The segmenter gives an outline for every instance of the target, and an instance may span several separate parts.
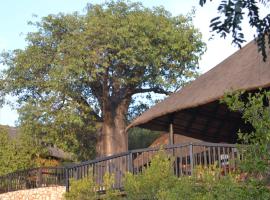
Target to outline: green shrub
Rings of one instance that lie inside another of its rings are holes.
[[[115,181],[114,174],[105,173],[105,174],[103,178],[104,182],[104,185],[103,185],[106,192],[104,192],[106,193],[102,195],[101,194],[100,199],[105,200],[115,200],[120,199],[121,195],[120,191],[116,189],[113,188],[113,185]]]
[[[70,186],[70,191],[65,193],[65,199],[68,200],[93,200],[97,199],[97,194],[96,191],[95,193],[96,185],[94,182],[92,177],[88,177],[78,180],[71,180],[70,182],[71,188]]]
[[[95,183],[93,176],[89,176],[82,179],[76,180],[71,180],[70,187],[70,191],[65,193],[64,196],[66,200],[95,200],[99,199],[106,200],[115,200],[119,199],[121,194],[119,190],[113,189],[114,177],[114,175],[112,174],[105,173],[104,177],[103,178],[104,182],[102,186],[99,185]],[[99,188],[103,188],[106,192],[103,194],[97,192]],[[91,172],[88,174],[92,174]]]
[[[172,188],[177,178],[174,176],[172,166],[171,168],[172,160],[165,152],[161,151],[159,154],[155,155],[151,162],[151,166],[143,171],[142,174],[135,175],[129,174],[131,173],[126,174],[124,181],[124,189],[127,195],[127,199],[133,200],[144,199],[157,199],[159,194],[158,193],[162,190],[168,190],[171,186]]]
[[[246,172],[251,176],[256,177],[267,178],[270,169],[269,161],[270,163],[270,153],[269,149],[270,137],[270,97],[270,90],[259,90],[258,92],[252,93],[245,93],[244,91],[240,91],[235,93],[228,94],[223,98],[222,102],[227,104],[230,110],[241,113],[243,119],[246,123],[250,124],[254,129],[250,132],[246,132],[242,130],[239,130],[238,137],[240,142],[248,145],[242,151],[244,158],[241,163],[241,169]]]
[[[39,157],[39,153],[43,152],[45,150],[39,145],[38,145],[34,139],[30,137],[26,134],[20,134],[19,137],[15,138],[11,138],[8,132],[9,132],[9,128],[6,126],[1,126],[0,124],[0,176],[3,175],[19,170],[22,170],[32,168],[37,166],[36,159],[37,158]]]
[[[220,169],[215,166],[211,166],[208,168],[198,168],[194,170],[194,174],[191,176],[185,176],[178,178],[173,175],[172,159],[166,155],[162,150],[161,152],[152,159],[150,167],[144,170],[142,174],[136,175],[128,174],[125,179],[124,184],[126,195],[126,199],[131,200],[150,200],[154,199],[161,200],[182,200],[180,199],[189,200],[224,200],[231,199],[242,200],[257,199],[262,200],[270,199],[270,190],[263,185],[262,182],[252,179],[245,181],[241,181],[239,178],[239,174],[229,174],[226,176],[222,176]]]
[[[154,156],[149,167],[144,169],[141,174],[135,175],[127,173],[124,180],[125,197],[121,196],[119,190],[113,189],[114,175],[105,174],[103,186],[107,193],[99,195],[96,191],[99,186],[95,184],[92,177],[85,178],[77,181],[71,181],[71,188],[70,192],[65,194],[66,200],[94,200],[98,199],[111,200],[123,199],[132,200],[213,200],[225,200],[229,199],[242,200],[270,200],[270,191],[263,183],[257,179],[251,178],[245,181],[241,180],[239,172],[230,173],[225,176],[221,176],[221,170],[214,165],[207,167],[209,168],[196,167],[192,176],[187,176],[179,177],[174,176],[172,164],[174,159],[161,150],[158,154]]]

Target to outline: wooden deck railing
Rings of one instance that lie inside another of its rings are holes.
[[[0,177],[0,193],[17,190],[58,185],[66,186],[66,190],[69,191],[69,182],[71,178],[75,179],[79,179],[92,175],[94,179],[101,189],[103,188],[103,177],[106,172],[114,174],[115,178],[114,188],[123,188],[122,180],[126,172],[136,174],[140,173],[149,166],[154,155],[158,152],[160,148],[149,148],[130,151],[110,156],[63,167],[47,167],[31,169],[12,173]],[[203,166],[205,167],[216,164],[224,174],[228,173],[230,170],[234,170],[237,166],[240,155],[235,145],[231,144],[209,143],[191,143],[187,144],[179,144],[163,147],[164,151],[171,155],[175,158],[173,164],[175,175],[180,176],[192,174],[194,169],[198,166]]]

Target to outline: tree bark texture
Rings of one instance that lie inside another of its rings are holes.
[[[97,150],[97,156],[100,157],[109,156],[118,153],[124,152],[128,150],[128,136],[126,132],[125,133],[126,125],[126,115],[128,110],[128,106],[129,106],[128,100],[122,100],[121,102],[116,104],[109,102],[106,103],[103,108],[103,121],[101,133],[98,138],[96,150]]]

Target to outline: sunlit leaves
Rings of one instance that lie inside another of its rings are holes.
[[[244,154],[245,158],[242,164],[242,167],[244,170],[254,174],[266,174],[269,170],[269,164],[270,156],[269,152],[270,132],[270,104],[269,106],[270,98],[270,92],[266,90],[260,90],[259,92],[251,93],[238,92],[225,96],[224,101],[232,111],[236,111],[241,113],[244,120],[248,124],[252,125],[253,129],[251,132],[243,132],[243,130],[239,130],[239,141],[247,145]]]

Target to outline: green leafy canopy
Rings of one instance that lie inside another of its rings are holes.
[[[246,93],[242,91],[230,94],[227,94],[223,100],[228,106],[231,110],[241,112],[242,116],[246,123],[252,124],[253,130],[250,132],[243,132],[243,130],[239,130],[239,137],[240,141],[247,145],[243,152],[245,158],[242,162],[242,166],[243,170],[257,176],[266,175],[269,171],[269,165],[270,155],[269,151],[270,135],[270,108],[269,104],[270,96],[270,91],[265,90],[261,90],[253,93]]]
[[[46,153],[45,149],[41,147],[35,139],[29,135],[25,134],[21,134],[16,138],[11,138],[9,134],[8,133],[8,128],[4,126],[0,126],[0,176],[6,174],[13,172],[17,170],[21,170],[29,168],[36,167],[37,165],[36,161],[34,160],[40,156],[40,154]]]

